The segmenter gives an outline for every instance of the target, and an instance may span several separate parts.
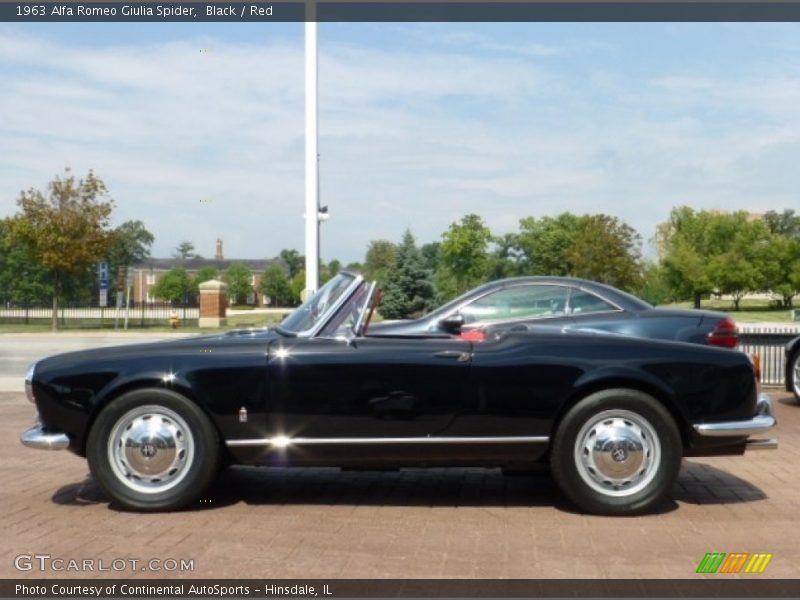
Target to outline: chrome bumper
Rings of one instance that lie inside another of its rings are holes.
[[[763,434],[775,426],[777,422],[774,413],[773,404],[769,395],[765,393],[760,393],[756,405],[756,415],[752,418],[747,420],[697,424],[693,426],[697,434],[708,437],[739,437]],[[766,439],[747,439],[746,444],[747,449],[776,449],[778,445],[777,437]]]
[[[42,425],[38,423],[24,432],[21,437],[22,444],[28,447],[49,450],[62,450],[68,448],[69,444],[69,439],[67,435],[63,433],[49,432],[44,430]]]

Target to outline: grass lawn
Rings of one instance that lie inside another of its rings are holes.
[[[716,310],[728,313],[736,320],[741,321],[780,323],[792,323],[792,312],[788,309],[776,309],[763,300],[753,299],[743,299],[740,303],[740,311],[735,311],[731,300],[710,299],[702,301],[701,309]],[[689,302],[662,305],[663,308],[693,308],[693,304]]]
[[[130,318],[128,332],[150,332],[157,333],[161,332],[208,333],[253,327],[258,328],[272,326],[281,321],[281,315],[271,314],[253,314],[251,315],[239,315],[229,316],[227,325],[218,329],[208,328],[200,328],[196,325],[186,325],[179,323],[177,329],[173,329],[164,321],[140,326],[140,321]],[[85,331],[100,331],[115,332],[113,319],[105,319],[102,325],[98,319],[67,319],[63,325],[59,324],[60,331],[76,332]],[[35,319],[28,324],[20,323],[0,323],[0,334],[7,333],[28,333],[51,332],[50,319]],[[120,319],[118,331],[123,332],[124,321]]]

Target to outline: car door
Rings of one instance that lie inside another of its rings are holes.
[[[317,338],[288,338],[271,343],[268,359],[268,382],[269,393],[268,426],[271,436],[308,439],[350,439],[421,438],[438,435],[451,422],[468,392],[468,378],[471,356],[471,343],[463,340],[446,339],[358,337],[353,339]]]

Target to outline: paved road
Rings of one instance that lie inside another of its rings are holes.
[[[31,422],[32,408],[20,393],[0,393],[0,531],[0,577],[153,577],[164,576],[276,578],[656,578],[735,577],[694,574],[705,552],[766,552],[775,555],[763,574],[741,577],[800,578],[798,500],[800,493],[800,408],[782,392],[776,392],[781,449],[732,457],[685,460],[678,484],[657,514],[633,518],[609,518],[580,515],[566,503],[548,476],[503,477],[497,469],[407,470],[395,472],[342,472],[332,469],[263,469],[236,467],[223,473],[203,501],[190,510],[166,514],[121,513],[109,506],[103,493],[88,475],[86,461],[64,452],[42,452],[21,447],[17,435]],[[16,571],[15,556],[40,553],[66,559],[103,561],[107,568],[116,559],[128,560],[121,572]],[[192,573],[141,571],[141,561],[133,571],[129,560],[193,559]]]
[[[110,333],[106,332],[84,333],[64,332],[60,333],[0,334],[0,391],[23,391],[24,374],[28,366],[40,358],[53,354],[96,347],[145,342],[185,336],[185,334],[127,332],[123,333]]]

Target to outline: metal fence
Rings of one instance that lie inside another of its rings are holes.
[[[172,305],[168,303],[140,303],[131,305],[130,308],[103,307],[69,304],[58,308],[58,316],[60,325],[66,328],[104,328],[123,327],[127,314],[128,327],[139,328],[169,326],[171,317],[176,317],[182,326],[197,326],[199,318],[199,310],[198,306],[182,305]],[[49,322],[52,318],[52,306],[37,305],[19,306],[8,305],[0,307],[0,324],[40,324]]]
[[[740,331],[740,348],[744,351],[750,353],[757,353],[761,359],[762,383],[770,385],[784,385],[785,379],[785,345],[794,338],[800,337],[800,331],[794,329],[774,327],[754,328],[750,327],[744,331]]]

